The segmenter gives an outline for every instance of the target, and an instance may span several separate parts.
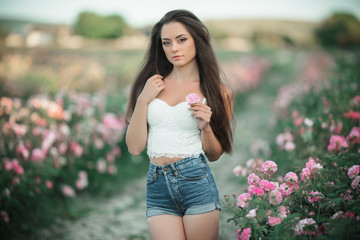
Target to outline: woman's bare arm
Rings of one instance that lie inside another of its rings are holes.
[[[127,129],[126,138],[126,142],[129,152],[134,155],[139,155],[145,148],[147,144],[148,131],[147,126],[147,113],[148,105],[165,87],[164,83],[161,76],[156,74],[147,80],[143,90],[139,96],[136,103],[135,107]]]

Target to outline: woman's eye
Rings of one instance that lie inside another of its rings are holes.
[[[180,41],[178,42],[183,42],[187,40],[186,38],[182,38],[178,40]]]
[[[169,42],[163,42],[163,45],[166,46],[170,44]]]

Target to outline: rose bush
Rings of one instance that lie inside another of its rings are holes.
[[[86,94],[82,93],[72,94],[58,93],[54,100],[42,95],[31,96],[28,101],[24,102],[16,98],[0,97],[0,236],[18,236],[36,231],[37,227],[43,226],[55,219],[56,214],[66,214],[67,203],[82,193],[98,194],[102,191],[114,192],[112,182],[117,183],[117,190],[124,180],[134,175],[134,169],[139,167],[139,163],[135,164],[127,154],[123,139],[125,124],[121,109],[116,114],[107,110],[111,107],[104,94]],[[118,109],[122,102],[117,102]]]
[[[226,197],[225,202],[234,212],[234,216],[228,220],[234,222],[239,228],[237,235],[238,239],[306,239],[310,238],[325,239],[360,239],[360,233],[360,139],[360,124],[358,116],[360,112],[359,78],[360,74],[358,67],[359,59],[355,59],[350,62],[338,62],[335,71],[323,85],[315,84],[299,97],[293,99],[289,105],[278,112],[279,120],[275,126],[274,134],[270,157],[273,161],[256,158],[263,165],[237,166],[233,172],[241,177],[247,177],[249,184],[246,191],[238,196],[234,195],[233,199]]]

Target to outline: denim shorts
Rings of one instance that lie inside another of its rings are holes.
[[[188,157],[172,163],[164,165],[156,165],[150,162],[147,180],[146,205],[146,214],[147,218],[157,215],[169,214],[179,216],[198,214],[209,212],[216,209],[221,210],[220,200],[217,188],[205,155],[202,154],[198,157]]]

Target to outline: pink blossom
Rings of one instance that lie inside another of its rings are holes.
[[[307,199],[310,203],[314,203],[319,201],[319,200],[323,198],[323,195],[319,192],[317,191],[315,192],[312,190],[307,197]]]
[[[262,166],[263,171],[267,174],[271,174],[270,175],[276,172],[277,170],[277,164],[275,162],[268,160],[267,161],[266,160]]]
[[[360,176],[356,176],[352,183],[351,182],[351,186],[353,189],[357,189],[360,188],[359,181],[360,183]]]
[[[348,140],[353,144],[357,143],[360,144],[360,127],[353,127],[350,132],[348,136],[347,137]]]
[[[355,218],[355,213],[353,212],[346,212],[345,214],[346,218]]]
[[[279,209],[278,207],[280,218],[282,219],[286,218],[289,213],[290,215],[290,211],[284,206],[279,206]]]
[[[290,184],[284,183],[280,185],[279,189],[282,194],[282,195],[287,196],[291,194],[293,190],[292,187],[293,186],[288,185]]]
[[[112,150],[112,152],[114,155],[115,156],[120,156],[121,154],[121,148],[117,146],[114,146]]]
[[[241,166],[239,165],[235,167],[234,166],[233,173],[235,176],[239,176],[243,171],[245,169]],[[246,169],[245,170],[246,172]]]
[[[276,189],[272,191],[271,190],[269,197],[269,202],[273,205],[279,205],[282,201],[282,195],[280,191],[281,190]]]
[[[266,180],[261,180],[260,183],[260,187],[262,188],[266,191],[270,191],[275,189],[275,185],[272,183]]]
[[[354,97],[354,101],[359,102],[360,102],[360,95],[358,95]]]
[[[2,218],[4,221],[4,222],[9,223],[10,220],[7,212],[5,211],[0,211],[0,214]]]
[[[56,135],[55,132],[51,131],[48,131],[45,135],[44,139],[42,143],[42,148],[40,148],[44,151],[42,152],[47,152],[50,147],[52,146],[56,139]]]
[[[48,189],[52,189],[53,187],[53,183],[51,181],[47,180],[46,183],[46,185]]]
[[[76,194],[72,187],[68,186],[69,185],[65,185],[62,187],[62,191],[65,196],[70,197],[75,197],[76,195]]]
[[[291,184],[289,185],[297,184],[298,182],[298,177],[296,173],[292,172],[288,172],[285,176],[284,180],[285,182]]]
[[[254,195],[253,190],[256,186],[252,185],[249,185],[247,189],[248,189],[248,193],[251,195]]]
[[[256,218],[256,209],[257,211],[256,207],[255,209],[250,210],[246,216],[248,218]]]
[[[238,201],[237,200],[237,205],[242,208],[243,208],[247,207],[251,199],[251,195],[248,193],[242,193],[242,195],[241,193],[237,199]]]
[[[333,135],[330,140],[330,144],[328,146],[328,150],[332,152],[336,152],[340,151],[341,148],[347,148],[349,146],[347,142],[345,136]]]
[[[46,153],[42,150],[38,148],[36,148],[32,150],[31,160],[35,162],[41,162],[45,159],[46,155]]]
[[[103,119],[102,119],[105,126],[112,129],[120,130],[124,130],[125,126],[126,126],[125,122],[123,118],[118,119],[114,113],[108,113],[104,115]]]
[[[103,159],[99,159],[97,163],[97,171],[100,173],[105,173],[107,165],[105,160]]]
[[[75,142],[72,142],[70,146],[70,150],[76,155],[74,156],[81,157],[83,153],[83,147],[78,143],[74,141]]]
[[[194,93],[192,93],[186,96],[186,101],[190,104],[192,104],[200,101],[200,97],[196,94]]]
[[[26,125],[22,124],[14,124],[13,123],[12,128],[14,132],[17,136],[23,136],[27,133],[28,129],[28,127]]]
[[[20,143],[17,147],[17,152],[22,156],[24,160],[28,160],[30,154],[29,150],[25,147],[25,145],[21,143],[21,145]]]
[[[77,179],[76,183],[76,187],[78,190],[82,190],[88,186],[88,182],[87,179]]]
[[[344,217],[343,213],[344,215],[343,211],[339,211],[335,213],[331,218],[331,219],[335,219],[344,218]]]
[[[303,117],[298,117],[294,119],[294,124],[295,126],[299,126],[302,125],[303,121]]]
[[[299,221],[296,225],[294,231],[295,229],[295,234],[299,236],[300,235],[307,234],[311,235],[315,234],[315,232],[310,230],[305,230],[303,229],[309,227],[307,226],[315,225],[315,229],[317,229],[316,222],[311,218],[307,218]]]
[[[306,168],[310,170],[311,173],[316,173],[318,169],[322,169],[323,167],[322,165],[318,163],[311,157],[309,157],[309,159],[307,163],[306,164]]]
[[[311,173],[309,169],[307,168],[303,168],[302,171],[301,176],[301,180],[305,181],[310,179],[311,175]]]
[[[251,229],[249,228],[245,228],[242,233],[241,231],[242,229],[240,228],[239,230],[238,228],[237,235],[238,240],[249,240],[251,236]],[[241,235],[239,237],[239,233],[241,232]]]
[[[270,217],[269,215],[268,219],[268,223],[270,226],[274,226],[281,223],[281,218],[279,217]]]
[[[11,171],[13,168],[13,166],[9,158],[3,158],[3,162],[5,170],[7,171]]]
[[[345,113],[343,113],[343,115],[345,118],[349,118],[355,120],[360,119],[360,112],[355,112],[351,110]]]
[[[11,165],[12,163],[12,167],[16,173],[17,174],[19,175],[24,173],[24,171],[23,167],[19,165],[18,161],[15,159],[13,161],[12,159]]]
[[[360,169],[360,165],[353,165],[353,166],[349,168],[347,174],[350,179],[354,179],[355,177],[359,175]]]
[[[251,173],[248,177],[248,182],[249,184],[254,186],[258,186],[260,181],[261,180],[259,176],[258,177],[255,173]]]
[[[262,189],[258,187],[254,187],[252,190],[253,194],[258,196],[262,196],[264,193],[263,189]]]
[[[294,142],[286,142],[284,146],[284,149],[289,152],[293,151],[294,150],[296,146],[295,146]]]
[[[112,175],[116,174],[117,172],[117,167],[115,165],[111,164],[108,166],[107,172]]]

